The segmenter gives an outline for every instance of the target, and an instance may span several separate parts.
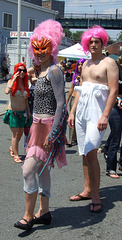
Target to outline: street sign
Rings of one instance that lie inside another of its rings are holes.
[[[28,32],[24,31],[26,32],[20,32],[20,38],[30,38],[30,36],[34,33],[32,32]],[[18,32],[16,31],[11,31],[10,33],[10,37],[13,38],[17,38],[18,36]]]

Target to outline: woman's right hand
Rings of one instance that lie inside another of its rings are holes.
[[[8,94],[10,93],[14,83],[19,75],[19,72],[18,72],[14,74],[13,78],[9,80],[5,89],[5,93]]]
[[[15,73],[13,77],[14,82],[17,78],[18,76],[19,78],[19,73],[20,75],[19,71]]]
[[[53,145],[52,141],[48,141],[47,138],[46,138],[43,145],[46,152],[49,153]]]
[[[69,127],[72,128],[74,127],[74,114],[70,112],[67,122]]]

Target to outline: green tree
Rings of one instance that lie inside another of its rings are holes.
[[[76,31],[76,32],[72,34],[72,39],[77,42],[80,42],[81,41],[81,37],[83,33],[83,31]]]
[[[71,38],[72,34],[72,33],[69,29],[65,28],[64,27],[63,32],[64,32],[66,37],[69,38]]]
[[[106,44],[110,44],[114,43],[114,39],[113,41],[109,35],[108,43]]]
[[[81,36],[83,33],[83,31],[77,31],[74,33],[72,33],[69,29],[65,28],[63,30],[65,34],[66,37],[71,39],[75,41],[76,42],[82,41],[81,40]]]

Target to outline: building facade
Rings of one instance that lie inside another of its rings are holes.
[[[11,59],[11,62],[12,66],[17,63],[17,36],[13,37],[14,36],[10,37],[10,33],[16,31],[17,31],[18,19],[18,0],[0,0],[0,52],[0,63],[5,55],[8,53],[8,46],[10,46],[11,50],[10,49],[9,55]],[[39,5],[30,3],[33,1],[34,3],[34,0],[27,1],[21,1],[21,31],[24,32],[32,32],[35,27],[41,22],[47,19],[55,19],[56,17],[57,12],[53,10],[47,9]],[[23,38],[21,35],[21,50],[20,55],[24,55],[27,61],[28,65],[30,64],[30,60],[28,56],[28,48],[29,38]],[[41,0],[35,0],[37,3]]]
[[[58,0],[60,1],[56,0],[58,1],[55,0],[51,0],[47,1],[48,0],[42,0],[42,5],[43,7],[57,11],[58,11],[58,13],[57,17],[60,18],[64,18],[65,4],[65,2],[63,1]]]
[[[122,42],[116,42],[112,44],[107,46],[106,49],[108,51],[109,55],[114,54],[114,55],[118,55],[118,56],[122,54]]]
[[[31,3],[37,5],[42,6],[42,0],[23,0],[23,1]]]

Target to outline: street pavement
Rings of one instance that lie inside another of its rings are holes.
[[[99,153],[98,157],[101,169],[101,174],[100,195],[103,206],[103,211],[100,213],[90,213],[89,208],[90,200],[75,202],[70,202],[69,197],[74,194],[80,193],[83,189],[84,182],[81,157],[79,157],[76,144],[70,148],[66,147],[67,161],[68,165],[59,170],[55,164],[54,169],[51,169],[51,175],[52,183],[50,203],[50,209],[52,216],[52,220],[51,225],[47,226],[41,225],[35,225],[30,233],[13,227],[14,223],[22,218],[25,210],[25,203],[23,187],[22,164],[14,163],[12,157],[10,157],[8,147],[9,149],[11,138],[11,133],[9,127],[2,121],[4,110],[7,106],[9,96],[4,94],[4,90],[6,83],[1,80],[0,85],[0,154],[0,213],[0,240],[11,240],[24,239],[31,240],[35,239],[44,240],[74,240],[78,239],[83,240],[122,240],[122,203],[121,205],[122,197],[122,172],[118,171],[116,172],[120,175],[120,179],[113,179],[105,175],[105,170],[106,166],[103,153]],[[22,159],[25,157],[24,143],[23,136],[19,145],[19,152]],[[109,133],[109,128],[108,127],[103,139],[102,144],[103,146]],[[39,196],[38,198],[35,211],[38,209],[39,203]],[[70,85],[69,82],[66,86],[66,93],[68,90]],[[68,127],[67,129],[67,135],[68,133]]]
[[[9,101],[9,95],[6,95],[4,91],[6,86],[7,82],[2,80],[1,78],[0,81],[0,115],[4,113],[6,108],[7,108]]]

